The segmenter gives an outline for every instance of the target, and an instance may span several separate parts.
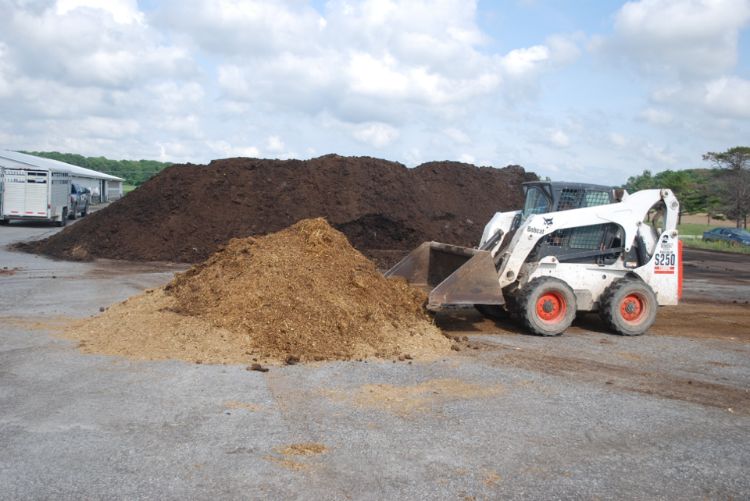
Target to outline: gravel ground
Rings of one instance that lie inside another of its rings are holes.
[[[234,499],[486,499],[509,498],[548,499],[750,498],[750,348],[746,333],[706,338],[654,335],[628,339],[599,332],[584,321],[560,338],[534,338],[470,315],[438,320],[450,335],[469,336],[461,351],[430,363],[324,363],[271,368],[268,373],[250,372],[242,366],[195,365],[177,361],[155,362],[80,354],[73,343],[58,336],[65,321],[90,315],[145,288],[165,283],[179,267],[160,264],[70,263],[0,250],[0,488],[0,499],[168,499],[201,498]],[[55,230],[43,226],[0,227],[0,246]],[[702,277],[701,295],[710,295],[710,282]],[[732,286],[747,294],[742,281]]]

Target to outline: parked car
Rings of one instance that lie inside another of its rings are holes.
[[[76,219],[79,213],[83,217],[87,216],[90,200],[90,196],[87,189],[76,183],[71,183],[71,189],[69,209],[69,219]]]
[[[729,228],[716,228],[714,229],[703,233],[702,239],[707,242],[718,241],[722,241],[727,242],[733,245],[746,245],[750,246],[750,232],[743,229]]]

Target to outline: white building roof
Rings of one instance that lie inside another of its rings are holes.
[[[124,182],[122,178],[55,160],[17,152],[8,150],[0,150],[0,166],[14,168],[31,166],[41,168],[54,169],[60,171],[66,171],[75,176]]]

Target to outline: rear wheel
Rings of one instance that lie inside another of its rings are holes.
[[[577,308],[575,294],[569,286],[561,280],[549,277],[542,277],[531,280],[520,292],[517,307],[520,319],[526,329],[537,335],[550,336],[556,336],[562,334],[571,324],[575,317]]]
[[[56,222],[56,226],[62,227],[66,225],[67,224],[68,216],[68,212],[67,208],[63,208],[62,215],[61,219]]]
[[[493,305],[475,304],[474,306],[481,314],[487,318],[495,320],[504,320],[509,318],[509,314],[506,309],[501,306],[497,305]]]
[[[646,283],[639,280],[624,278],[614,282],[605,290],[600,300],[600,315],[606,326],[620,335],[634,336],[644,334],[653,324],[656,318],[658,302],[653,291]]]

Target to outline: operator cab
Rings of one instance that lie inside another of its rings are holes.
[[[624,233],[621,227],[613,223],[608,223],[557,230],[541,239],[529,256],[527,261],[535,261],[547,256],[554,256],[561,262],[611,264],[621,255]],[[604,205],[617,202],[622,195],[614,187],[584,183],[548,182],[528,182],[523,184],[525,195],[525,202],[523,211],[518,219],[518,225],[533,215]]]
[[[549,182],[538,181],[522,183],[525,195],[525,202],[522,214],[522,221],[530,215],[567,210],[613,203],[617,201],[615,195],[615,189],[608,186],[581,183]]]

